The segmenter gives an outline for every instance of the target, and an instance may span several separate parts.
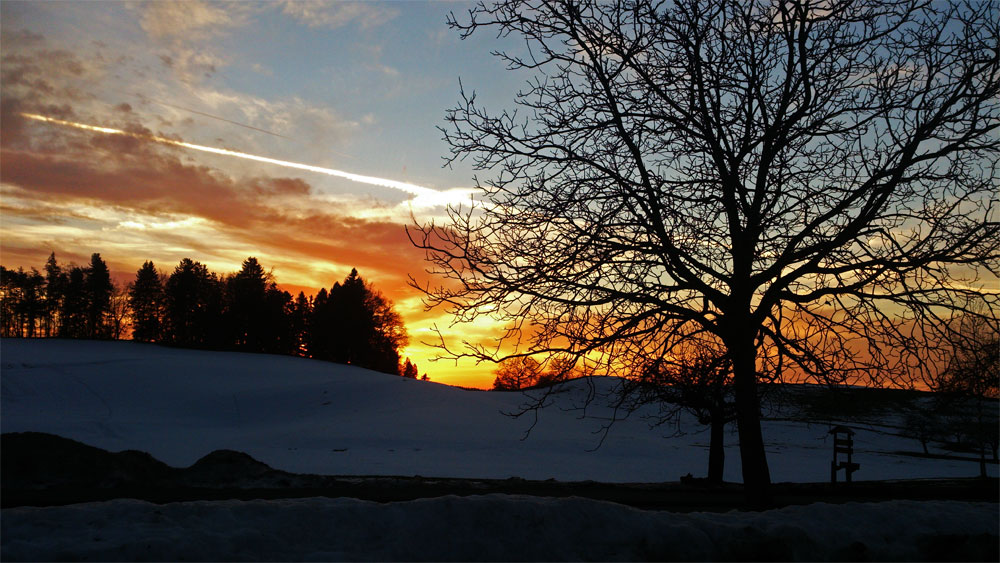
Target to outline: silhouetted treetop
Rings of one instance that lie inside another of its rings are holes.
[[[133,339],[144,342],[157,342],[161,338],[163,325],[162,321],[165,302],[163,283],[160,274],[152,261],[145,261],[138,271],[129,292],[129,301],[133,316]]]
[[[314,357],[341,363],[347,363],[388,373],[400,374],[400,363],[399,352],[407,343],[406,331],[401,318],[395,311],[390,301],[363,280],[355,268],[342,283],[335,283],[328,292],[322,289],[317,295],[313,304],[313,313],[309,323],[312,329],[308,352]]]

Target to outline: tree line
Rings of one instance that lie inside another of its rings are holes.
[[[49,337],[103,339],[122,339],[130,333],[133,340],[193,348],[296,355],[352,365],[417,379],[417,365],[408,359],[401,363],[400,351],[408,342],[404,323],[390,300],[364,280],[354,268],[345,279],[308,297],[301,291],[296,297],[279,288],[275,279],[253,256],[246,259],[238,272],[220,276],[195,259],[183,258],[169,275],[160,271],[152,261],[145,261],[129,284],[119,285],[112,280],[108,266],[98,252],[92,255],[88,266],[60,265],[52,252],[42,272],[34,268],[29,271],[0,267],[0,335],[7,337]]]

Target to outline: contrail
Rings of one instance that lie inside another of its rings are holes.
[[[153,103],[176,109],[214,119],[267,134],[286,139],[293,140],[288,137],[268,130],[256,127],[211,114],[184,107],[171,104],[136,94],[140,99],[147,100]]]
[[[20,113],[24,117],[39,121],[108,134],[121,135],[199,151],[239,158],[338,177],[356,182],[399,190],[416,196],[421,205],[442,205],[465,198],[477,190],[469,188],[460,188],[441,191],[405,182],[356,174],[339,170],[249,154],[231,150],[194,144],[157,136],[135,133],[117,129],[63,120],[32,113]]]

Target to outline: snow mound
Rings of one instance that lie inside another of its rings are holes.
[[[448,497],[382,504],[360,500],[317,498],[269,501],[188,502],[157,505],[129,499],[52,508],[17,508],[2,511],[2,560],[358,560],[479,560],[483,561],[570,560],[997,560],[998,511],[992,503],[890,501],[882,503],[816,504],[762,512],[690,513],[651,512],[580,498],[554,499],[501,495]]]

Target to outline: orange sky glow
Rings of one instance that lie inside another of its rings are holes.
[[[320,2],[305,12],[293,3],[206,2],[92,3],[0,2],[0,253],[5,268],[41,268],[52,251],[62,265],[87,263],[92,252],[100,252],[119,283],[129,282],[146,259],[168,274],[186,256],[222,275],[237,271],[245,257],[256,256],[286,291],[310,294],[344,279],[352,268],[394,302],[407,327],[411,343],[403,352],[436,382],[488,389],[494,366],[434,361],[435,326],[455,345],[464,340],[488,344],[503,332],[488,320],[456,328],[444,310],[425,311],[420,292],[407,284],[409,276],[426,285],[424,254],[409,242],[405,226],[442,218],[447,205],[467,203],[475,194],[472,164],[441,167],[448,150],[437,128],[459,95],[459,78],[501,91],[496,99],[507,99],[520,82],[504,79],[503,64],[446,29],[445,16],[455,7],[438,3]]]
[[[272,271],[280,285],[289,292],[311,295],[341,279],[354,267],[396,304],[407,325],[411,344],[402,352],[438,382],[486,389],[492,382],[492,366],[434,361],[439,352],[430,343],[437,339],[433,326],[446,330],[451,320],[441,311],[425,312],[421,294],[406,284],[408,274],[425,281],[421,252],[410,245],[402,223],[390,220],[367,220],[348,213],[341,215],[333,203],[328,211],[307,201],[312,189],[306,182],[290,178],[257,177],[249,180],[249,194],[240,194],[235,181],[209,168],[184,164],[184,153],[163,155],[155,145],[207,152],[340,177],[353,181],[394,188],[414,197],[405,201],[411,212],[424,198],[436,204],[467,195],[471,190],[437,191],[412,184],[209,147],[161,137],[136,127],[126,130],[23,113],[17,116],[66,131],[47,131],[70,143],[93,151],[93,158],[74,161],[55,155],[8,149],[2,153],[4,216],[28,218],[49,212],[65,218],[53,224],[3,229],[3,262],[8,267],[40,268],[51,251],[63,263],[86,263],[89,251],[101,252],[119,282],[126,283],[145,259],[152,259],[160,269],[168,273],[181,258],[191,257],[222,274],[237,270],[245,257],[253,255]],[[501,328],[485,321],[463,326],[459,339],[490,340]],[[74,221],[109,220],[116,225],[86,236]],[[114,194],[116,202],[109,207],[100,202],[114,185],[131,186]],[[28,190],[46,191],[44,202],[28,196]],[[15,130],[23,130],[28,125],[19,123]]]
[[[119,283],[129,282],[146,259],[168,274],[182,258],[196,259],[220,275],[237,271],[245,258],[254,255],[286,291],[310,295],[345,278],[352,268],[392,301],[406,324],[411,343],[403,352],[436,382],[487,389],[493,383],[493,363],[435,361],[438,329],[453,349],[465,341],[493,348],[505,328],[486,318],[457,326],[443,309],[425,310],[421,292],[408,284],[411,277],[421,286],[441,284],[428,276],[423,251],[412,246],[405,227],[445,219],[447,205],[465,205],[477,196],[476,179],[496,178],[497,170],[476,171],[472,158],[443,164],[450,147],[441,138],[446,112],[460,100],[460,82],[489,111],[508,106],[526,79],[489,54],[513,39],[479,34],[463,40],[444,23],[449,12],[465,10],[465,4],[445,2],[314,2],[260,2],[189,0],[182,2],[45,2],[8,0],[0,4],[0,264],[8,268],[41,268],[52,251],[62,265],[86,263],[99,251]],[[1000,287],[995,275],[984,282],[990,292]]]

